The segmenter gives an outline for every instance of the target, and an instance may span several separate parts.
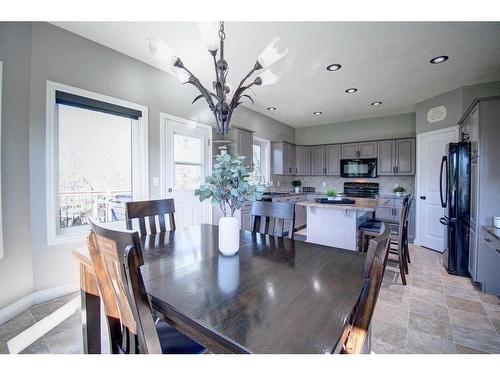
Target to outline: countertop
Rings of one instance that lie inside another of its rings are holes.
[[[495,228],[494,226],[490,225],[482,225],[482,228],[489,234],[498,241],[500,241],[500,228]]]
[[[379,207],[387,203],[388,199],[359,198],[354,198],[356,203],[352,204],[334,204],[336,203],[328,204],[320,203],[313,201],[307,201],[297,202],[296,205],[304,206],[309,207],[314,207],[336,209],[348,210],[363,211],[375,211]]]

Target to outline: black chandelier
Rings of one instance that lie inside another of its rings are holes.
[[[157,36],[149,37],[151,51],[155,57],[168,63],[168,72],[177,76],[182,83],[190,83],[200,91],[200,95],[196,96],[192,103],[194,103],[199,99],[204,98],[215,117],[217,134],[227,134],[233,112],[242,102],[243,98],[247,98],[254,104],[252,97],[246,93],[251,87],[267,85],[275,83],[279,77],[270,71],[268,67],[286,55],[289,49],[279,52],[277,48],[278,37],[273,38],[269,44],[259,56],[250,72],[242,79],[231,98],[228,97],[232,90],[230,84],[226,82],[229,67],[227,62],[224,58],[224,43],[225,37],[224,22],[218,23],[203,23],[199,24],[200,31],[214,62],[216,79],[213,83],[213,92],[209,91],[201,84],[199,79],[188,69],[170,47]],[[251,83],[245,83],[255,72],[263,70]],[[219,59],[216,58],[219,51]]]

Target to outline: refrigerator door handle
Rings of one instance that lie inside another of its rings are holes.
[[[440,178],[439,182],[440,190],[440,194],[441,206],[446,209],[447,203],[448,182],[448,169],[447,156],[443,156],[442,159],[440,169]],[[443,198],[443,188],[442,184],[443,176],[443,171],[446,173],[445,178],[445,187],[446,185],[444,199]]]

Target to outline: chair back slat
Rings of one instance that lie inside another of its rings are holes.
[[[159,199],[161,200],[138,201],[126,203],[126,217],[127,229],[131,230],[133,228],[132,221],[134,219],[138,219],[139,225],[139,232],[141,236],[148,234],[154,234],[160,232],[165,232],[167,229],[165,223],[165,215],[169,216],[170,231],[175,229],[175,217],[174,219],[175,210],[174,199]],[[159,219],[159,230],[157,229],[156,220],[157,216]],[[146,218],[148,218],[148,224],[146,227]]]
[[[368,251],[363,272],[365,280],[362,290],[351,321],[350,331],[347,336],[342,352],[346,354],[351,354],[362,353],[368,342],[368,334],[371,321],[382,282],[389,252],[391,230],[389,225],[382,224],[380,235],[370,240]]]
[[[295,207],[293,203],[277,202],[269,202],[255,201],[252,205],[252,231],[263,234],[274,235],[284,238],[285,234],[292,240],[295,223]],[[285,222],[287,223],[285,228]]]
[[[140,266],[144,264],[141,246],[137,232],[112,230],[102,227],[91,219],[91,232],[88,238],[89,251],[94,268],[98,287],[103,303],[109,329],[111,349],[112,353],[156,353],[161,354],[161,346],[155,326],[150,305],[140,270]]]

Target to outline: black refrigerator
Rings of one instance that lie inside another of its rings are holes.
[[[440,194],[442,207],[447,209],[445,216],[440,219],[440,222],[447,227],[447,243],[445,251],[443,254],[445,267],[450,274],[461,276],[469,276],[468,267],[469,239],[470,215],[470,196],[471,174],[470,170],[471,160],[470,143],[465,142],[451,143],[447,146],[447,155],[443,156],[440,171]]]

